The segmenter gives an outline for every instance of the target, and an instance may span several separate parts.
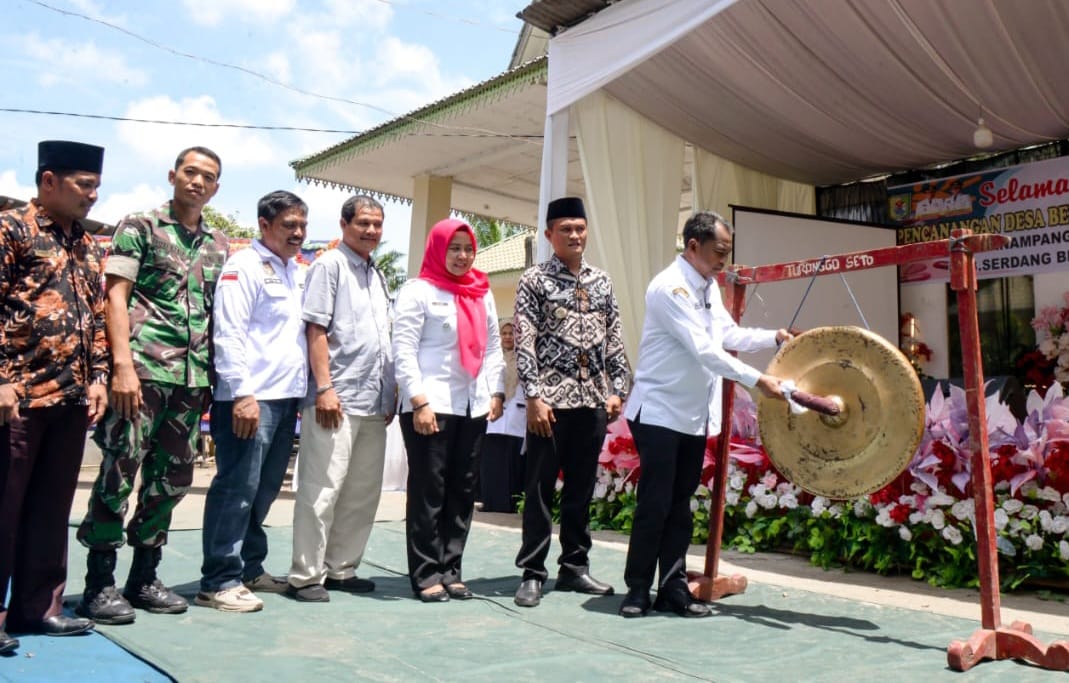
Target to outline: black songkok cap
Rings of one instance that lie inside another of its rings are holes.
[[[586,215],[583,200],[578,197],[564,197],[552,201],[548,204],[547,211],[547,224],[551,221],[562,218],[579,218],[586,219]]]
[[[54,140],[39,141],[38,150],[38,171],[82,171],[100,174],[102,170],[104,148],[79,142]]]

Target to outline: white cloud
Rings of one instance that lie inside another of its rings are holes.
[[[441,82],[438,59],[427,46],[410,43],[406,43],[394,36],[389,36],[380,43],[371,71],[378,85],[389,84],[400,78],[410,78],[433,87]]]
[[[131,213],[144,211],[158,206],[172,197],[173,191],[169,185],[155,186],[144,183],[140,183],[126,191],[112,194],[107,192],[107,177],[105,174],[98,201],[90,213],[90,218],[114,225],[123,217]]]
[[[287,188],[302,198],[309,205],[309,240],[314,241],[330,240],[340,236],[339,220],[341,205],[354,193],[350,191],[298,182]],[[411,206],[404,204],[379,200],[384,204],[385,214],[383,241],[388,243],[389,249],[407,253],[411,220]]]
[[[106,15],[101,7],[97,3],[92,0],[68,0],[73,6],[84,14],[95,19],[122,26],[127,23],[126,15]]]
[[[129,65],[121,53],[110,49],[97,47],[93,42],[73,43],[59,39],[44,39],[34,32],[21,40],[21,48],[25,55],[31,59],[37,68],[39,81],[42,86],[47,87],[63,84],[75,84],[80,86],[99,81],[133,87],[144,86],[150,79],[145,71]]]
[[[393,17],[393,8],[377,0],[326,0],[324,9],[326,16],[322,18],[327,20],[331,26],[356,26],[366,32],[360,35],[368,35],[367,31],[375,31],[384,29],[391,21]]]
[[[274,22],[290,13],[295,5],[295,0],[183,0],[190,19],[195,23],[208,26],[215,26],[221,23],[224,18],[235,18],[239,20],[249,20],[266,23]]]
[[[183,148],[196,145],[205,146],[219,154],[223,163],[223,182],[225,182],[228,168],[284,163],[288,157],[272,146],[269,136],[262,132],[237,128],[222,128],[187,126],[167,126],[122,122],[117,125],[118,138],[144,159],[154,164],[161,174],[173,164],[175,154]],[[124,116],[131,118],[154,119],[203,123],[246,123],[242,120],[226,118],[219,111],[213,98],[206,95],[175,101],[165,94],[136,101],[127,106]]]
[[[288,83],[291,81],[291,69],[289,59],[285,53],[281,52],[273,52],[265,57],[262,63],[269,75],[281,82]]]
[[[33,184],[28,185],[24,185],[18,182],[17,176],[15,170],[5,170],[0,172],[0,194],[9,197],[26,201],[36,196],[36,188]]]

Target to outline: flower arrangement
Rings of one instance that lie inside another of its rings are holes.
[[[1054,364],[1053,373],[1058,382],[1069,383],[1069,290],[1063,294],[1063,307],[1051,306],[1042,308],[1040,312],[1030,323],[1037,334],[1037,349],[1046,359]]]
[[[777,472],[759,443],[754,402],[746,392],[738,388],[733,417],[723,545],[744,551],[786,550],[808,554],[813,563],[823,567],[856,567],[883,573],[910,573],[914,578],[942,586],[978,586],[967,413],[964,390],[951,386],[947,397],[938,387],[928,405],[923,439],[908,468],[896,480],[871,495],[854,500],[836,501],[804,492]],[[995,396],[988,397],[986,406],[996,510],[995,523],[1003,587],[1010,590],[1027,581],[1069,579],[1069,401],[1057,383],[1043,395],[1033,391],[1027,399],[1027,418],[1020,423]],[[638,458],[625,421],[613,424],[601,456],[591,520],[601,526],[629,531],[635,503],[634,491],[639,472]],[[702,481],[690,504],[695,514],[693,542],[706,541],[715,449],[709,439]]]

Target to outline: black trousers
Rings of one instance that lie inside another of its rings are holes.
[[[406,502],[406,532],[409,575],[412,590],[417,593],[436,584],[451,584],[462,580],[462,557],[473,515],[478,471],[477,443],[486,430],[486,416],[475,418],[446,414],[436,414],[439,431],[429,436],[415,432],[412,412],[400,414],[400,423],[409,467]]]
[[[62,405],[45,408],[23,409],[20,418],[0,428],[0,602],[0,628],[6,623],[9,631],[34,630],[44,618],[60,614],[67,575],[68,523],[83,454],[88,424],[87,405]],[[11,599],[6,602],[9,578],[11,582]]]
[[[524,438],[503,434],[487,434],[483,437],[481,446],[479,488],[484,512],[514,512],[516,508],[516,498],[523,492],[525,475],[522,449]]]
[[[554,409],[553,437],[540,437],[529,431],[527,437],[525,501],[522,522],[522,544],[516,560],[516,566],[523,570],[523,580],[537,579],[543,583],[549,576],[545,565],[552,536],[552,506],[558,472],[563,475],[560,511],[560,541],[562,549],[559,564],[577,573],[585,572],[589,566],[590,535],[589,528],[589,507],[596,481],[597,461],[606,434],[607,418],[604,408]]]
[[[693,529],[693,517],[690,507],[690,500],[700,482],[706,442],[705,436],[688,435],[663,427],[642,424],[640,414],[635,421],[628,421],[639,455],[641,468],[637,494],[637,505],[634,517],[625,567],[625,581],[629,589],[649,590],[653,584],[655,570],[659,569],[661,591],[687,591],[685,559]]]

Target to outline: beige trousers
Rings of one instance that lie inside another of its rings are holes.
[[[296,478],[297,484],[293,526],[293,551],[289,582],[297,588],[323,582],[324,578],[343,579],[355,576],[370,535],[380,498],[385,455],[386,427],[383,416],[345,415],[338,430],[326,430],[316,423],[314,406],[303,410]]]

